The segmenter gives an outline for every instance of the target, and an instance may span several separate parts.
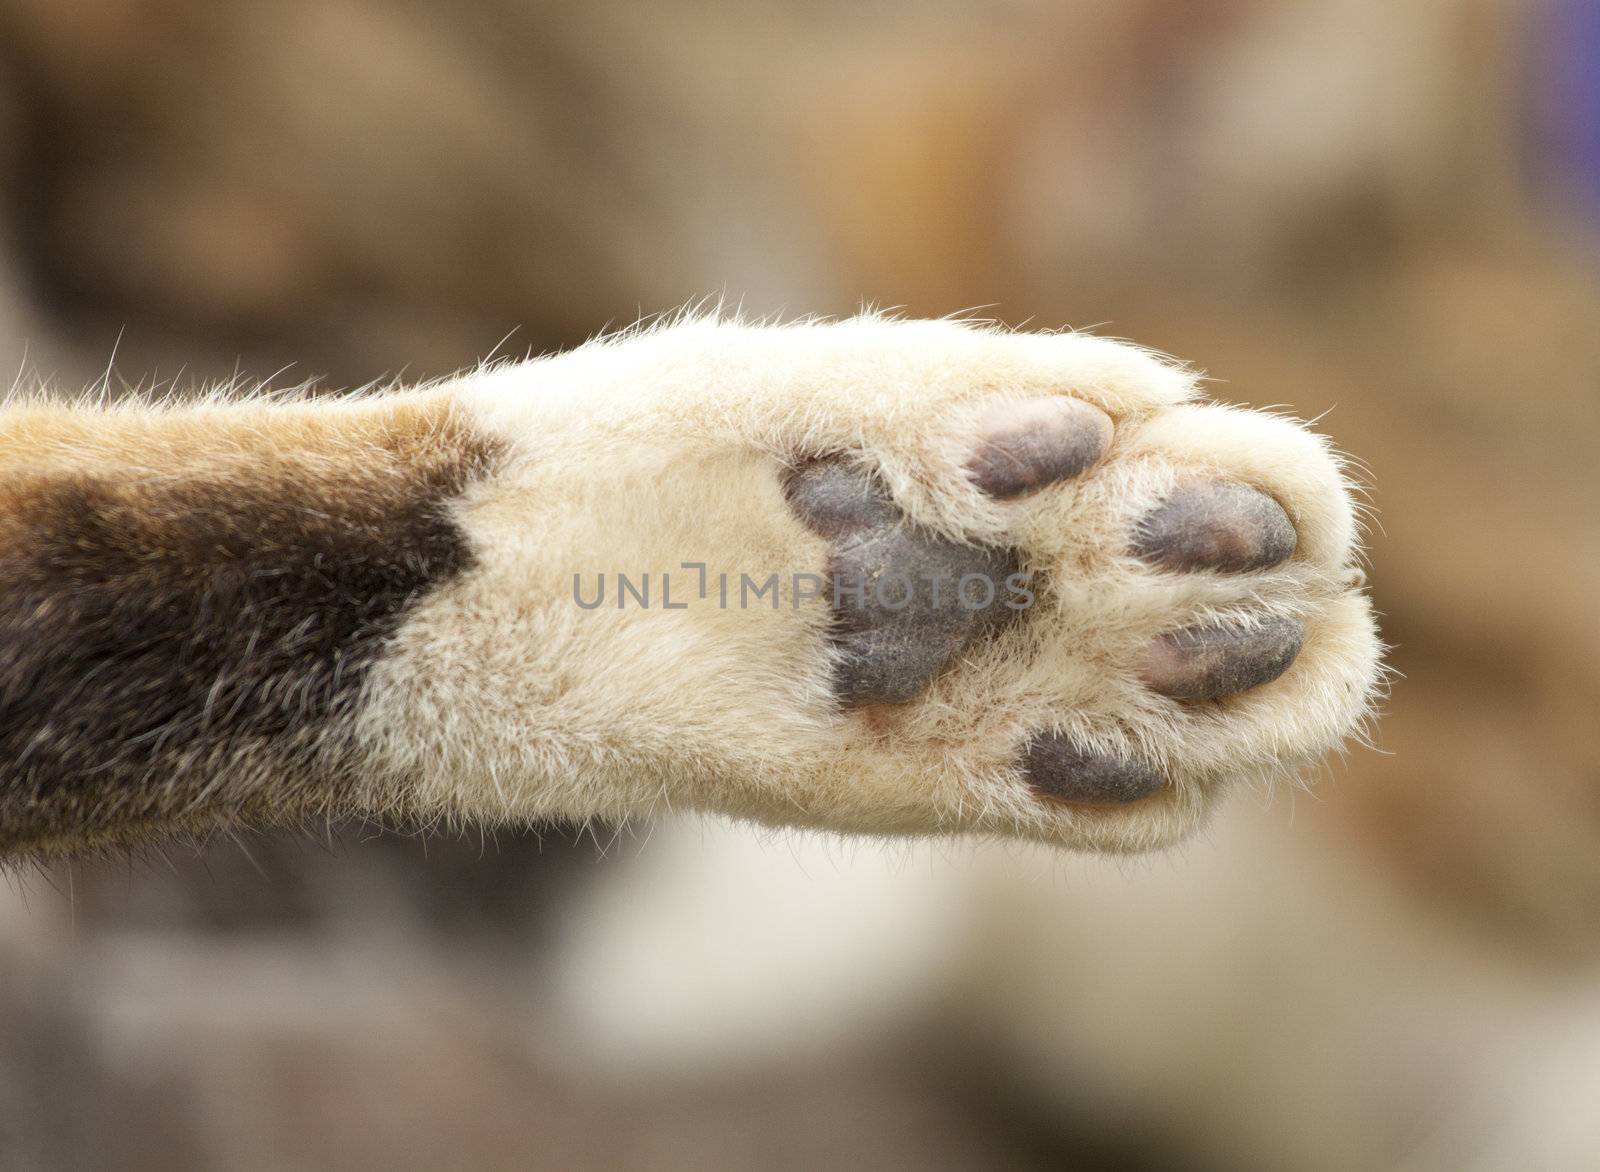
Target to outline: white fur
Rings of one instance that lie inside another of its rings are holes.
[[[1081,334],[1013,333],[975,323],[862,317],[837,323],[754,326],[713,318],[688,320],[594,343],[558,357],[482,370],[448,386],[513,453],[508,470],[474,492],[460,510],[479,565],[418,607],[371,678],[362,721],[377,762],[426,779],[406,803],[448,818],[624,817],[682,805],[766,821],[881,833],[990,832],[1105,849],[1142,849],[1169,843],[1195,828],[1228,780],[1273,777],[1314,760],[1346,736],[1366,712],[1378,675],[1378,645],[1366,600],[1349,587],[1356,529],[1347,483],[1324,441],[1284,418],[1197,403],[1193,376],[1136,346]],[[1024,621],[970,654],[886,723],[837,711],[829,695],[828,609],[820,597],[793,604],[792,574],[823,572],[828,547],[789,512],[781,492],[782,469],[801,457],[848,451],[880,473],[912,520],[960,540],[1016,545],[1051,585]],[[1178,574],[1149,569],[1126,553],[1132,526],[1181,476],[1215,472],[1261,488],[1282,502],[1301,533],[1298,556],[1275,571],[1258,575]],[[985,498],[962,471],[976,414],[995,399],[1072,394],[1108,411],[1117,429],[1107,458],[1082,478],[1014,503]],[[1286,677],[1218,706],[1187,708],[1148,692],[1133,676],[1138,654],[1152,636],[1211,615],[1291,613],[1306,623],[1306,648]],[[1015,767],[1019,745],[1040,728],[1155,761],[1173,784],[1128,809],[1070,808],[1036,799]],[[576,606],[572,580],[671,573],[678,610]],[[778,573],[785,586],[779,609],[726,607],[691,596],[689,562],[706,562],[710,576]]]

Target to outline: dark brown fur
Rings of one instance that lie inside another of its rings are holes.
[[[213,454],[174,444],[171,473],[99,466],[88,457],[0,467],[0,855],[56,853],[94,845],[136,842],[158,829],[202,831],[261,820],[283,821],[347,810],[355,776],[348,719],[368,667],[418,598],[470,565],[472,554],[447,507],[496,454],[439,400],[423,409],[383,410],[342,421],[336,447],[316,425],[220,436],[232,444]],[[154,426],[150,463],[162,469],[160,424]],[[20,464],[31,452],[12,450],[10,463]]]

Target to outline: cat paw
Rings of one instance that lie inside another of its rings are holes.
[[[483,562],[453,602],[494,639],[436,641],[456,662],[408,665],[396,693],[429,679],[482,680],[466,703],[498,715],[473,752],[502,762],[486,804],[537,813],[625,815],[680,804],[776,823],[886,833],[987,832],[1116,851],[1158,847],[1192,831],[1231,784],[1290,776],[1340,744],[1367,714],[1379,677],[1379,643],[1361,581],[1351,489],[1325,439],[1279,416],[1198,401],[1189,373],[1134,346],[1080,334],[1017,334],[958,322],[898,322],[869,317],[835,324],[758,328],[699,321],[477,378],[467,387],[483,421],[519,452],[511,473],[464,514]],[[621,595],[574,607],[572,582],[597,581],[601,570],[653,577],[656,604]],[[508,788],[504,778],[536,772],[543,786]],[[524,799],[557,788],[564,806]],[[750,601],[746,582],[777,583]]]

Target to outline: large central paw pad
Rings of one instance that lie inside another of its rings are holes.
[[[1021,568],[1013,551],[959,544],[913,528],[871,474],[840,459],[814,461],[796,474],[789,487],[790,502],[812,527],[835,542],[827,586],[835,609],[834,636],[839,652],[836,674],[836,691],[846,704],[906,702],[915,696],[964,649],[1016,613]]]

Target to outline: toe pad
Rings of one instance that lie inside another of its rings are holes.
[[[1185,628],[1159,636],[1150,644],[1141,668],[1141,678],[1154,691],[1179,700],[1212,700],[1243,692],[1275,680],[1287,670],[1302,649],[1303,625],[1290,617],[1271,616],[1253,624],[1226,624]]]
[[[1104,454],[1112,434],[1112,421],[1104,412],[1085,402],[1068,398],[1045,398],[998,404],[984,415],[978,440],[967,464],[967,473],[974,483],[988,495],[1003,499],[1020,496],[1083,473]]]
[[[1251,487],[1231,481],[1211,481],[1182,486],[1142,521],[1134,542],[1134,553],[1152,565],[1179,571],[1209,570],[1244,573],[1269,568],[1289,559],[1297,545],[1297,532],[1283,508],[1273,498]]]
[[[1158,791],[1165,784],[1161,775],[1148,764],[1084,750],[1058,734],[1046,733],[1031,738],[1023,752],[1023,767],[1030,785],[1041,796],[1065,802],[1096,805],[1118,805],[1138,801]]]

